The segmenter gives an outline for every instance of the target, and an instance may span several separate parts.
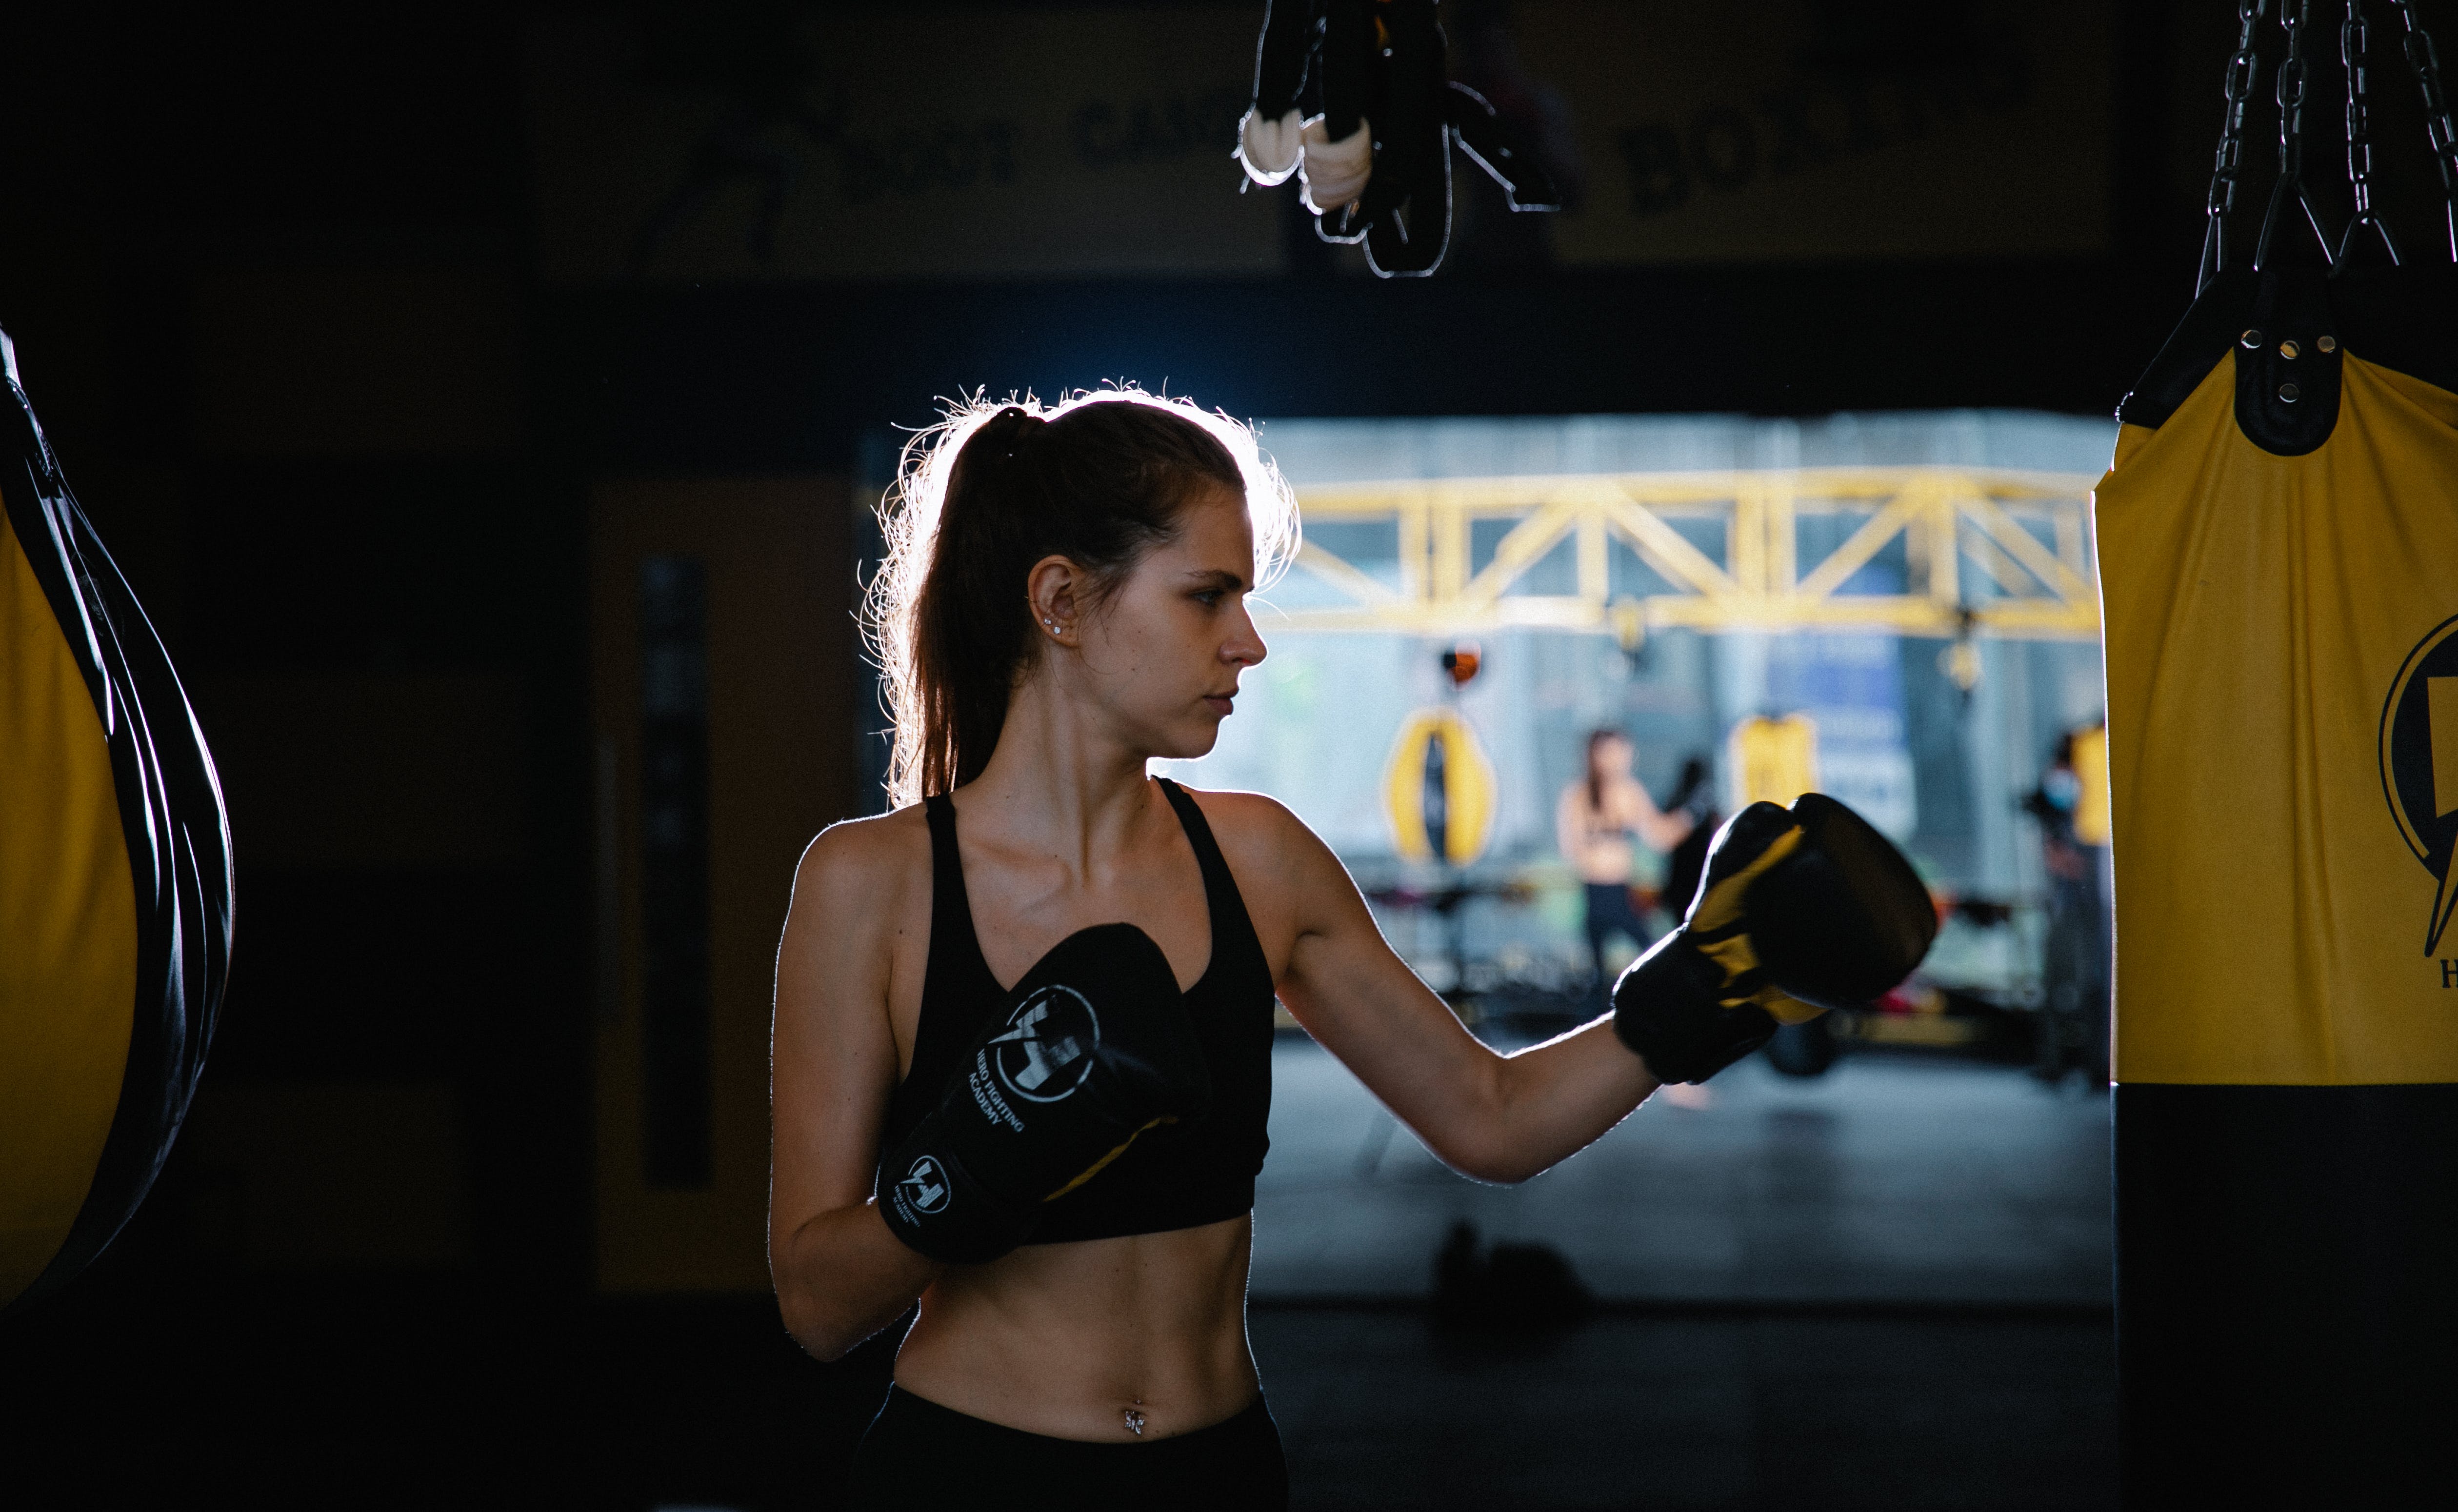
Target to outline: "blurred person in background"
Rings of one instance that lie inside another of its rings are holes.
[[[2089,1084],[2105,1086],[2109,1069],[2108,980],[2109,968],[2108,895],[2102,884],[2106,850],[2104,727],[2093,726],[2061,735],[2037,787],[2022,802],[2040,826],[2044,867],[2048,880],[2049,926],[2044,947],[2043,983],[2045,993],[2035,1071],[2044,1080],[2055,1084],[2071,1070],[2079,1070]]]
[[[1642,952],[1656,937],[1642,915],[1635,887],[1634,838],[1658,853],[1674,852],[1698,829],[1698,816],[1686,808],[1703,789],[1703,762],[1689,762],[1670,812],[1660,811],[1632,773],[1635,750],[1628,737],[1616,729],[1599,728],[1587,735],[1583,777],[1564,788],[1556,810],[1558,849],[1584,884],[1585,926],[1594,975],[1594,999],[1600,1002],[1611,980],[1606,943],[1616,932],[1629,938],[1635,949]],[[1677,917],[1689,899],[1667,896],[1664,905]]]

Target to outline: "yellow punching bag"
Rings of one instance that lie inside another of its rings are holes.
[[[2075,839],[2085,846],[2103,848],[2109,844],[2112,820],[2107,741],[2105,723],[2095,723],[2073,733],[2072,765],[2078,790],[2072,822]]]
[[[229,843],[219,782],[183,692],[153,630],[68,488],[19,384],[13,349],[0,334],[8,391],[0,409],[0,1313],[21,1308],[73,1277],[117,1234],[155,1179],[183,1116],[201,1067],[225,977],[233,923]]]
[[[1499,787],[1494,769],[1473,729],[1456,709],[1440,707],[1417,711],[1405,719],[1386,762],[1384,778],[1386,812],[1398,854],[1409,860],[1437,860],[1455,866],[1469,866],[1482,856],[1490,836]]]
[[[2115,898],[2115,1038],[2119,1345],[2125,1490],[2129,1505],[2411,1504],[2417,1475],[2448,1481],[2442,1440],[2458,1405],[2458,941],[2446,927],[2458,808],[2458,299],[2442,248],[2428,265],[2363,272],[2233,271],[2215,276],[2125,407],[2114,463],[2094,499],[2104,609]]]
[[[1734,726],[1728,741],[1732,768],[1738,777],[1738,809],[1761,800],[1788,807],[1798,797],[1820,788],[1817,733],[1814,719],[1803,712],[1779,717],[1760,715],[1742,719]]]

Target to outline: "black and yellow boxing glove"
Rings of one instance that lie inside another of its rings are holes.
[[[1780,1023],[1801,1023],[1831,1008],[1859,1006],[1893,988],[1918,965],[1935,937],[1938,922],[1926,887],[1902,853],[1849,807],[1814,792],[1786,809],[1766,802],[1753,803],[1725,823],[1712,843],[1699,890],[1682,924],[1625,971],[1614,989],[1615,1030],[1660,1082],[1700,1082],[1766,1043]]]
[[[1209,1108],[1210,1085],[1201,1051],[1167,958],[1142,929],[1121,922],[1082,930],[1053,948],[1011,991],[966,1054],[938,1104],[883,1160],[878,1178],[879,1208],[893,1232],[913,1251],[945,1263],[978,1263],[996,1258],[1027,1241],[1039,1206],[1089,1181],[1142,1133],[1164,1122],[1196,1122]]]

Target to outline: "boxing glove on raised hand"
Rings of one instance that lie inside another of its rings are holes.
[[[1894,987],[1919,964],[1937,932],[1936,917],[1926,887],[1902,853],[1846,805],[1816,793],[1804,795],[1787,810],[1764,801],[1748,806],[1725,824],[1711,845],[1701,882],[1684,922],[1623,973],[1614,991],[1615,1030],[1660,1082],[1700,1082],[1765,1043],[1780,1022],[1802,1022],[1831,1008],[1860,1005]]]
[[[1194,1122],[1208,1110],[1211,1084],[1169,961],[1142,929],[1121,922],[1081,930],[1057,945],[1012,989],[965,1056],[937,1106],[883,1158],[878,1180],[880,1212],[899,1239],[925,1256],[950,1263],[977,1263],[996,1258],[1026,1241],[1040,1205],[1090,1180],[1143,1132],[1163,1122]]]
[[[1702,757],[1693,756],[1685,759],[1675,787],[1663,806],[1663,813],[1684,813],[1696,823],[1702,823],[1712,815],[1716,798],[1707,763]]]

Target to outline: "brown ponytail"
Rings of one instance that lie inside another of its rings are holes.
[[[1127,389],[1085,395],[1045,410],[1031,400],[997,406],[981,400],[954,407],[944,422],[908,444],[899,481],[881,505],[889,555],[870,588],[867,616],[895,729],[887,787],[899,805],[969,782],[988,765],[1014,691],[1040,652],[1025,586],[1032,564],[1052,554],[1066,556],[1093,575],[1094,603],[1148,550],[1175,535],[1179,510],[1208,487],[1224,487],[1243,496],[1256,525],[1259,574],[1280,566],[1295,550],[1295,507],[1243,425]]]
[[[1585,777],[1589,807],[1592,812],[1601,813],[1604,805],[1603,780],[1596,758],[1598,750],[1608,742],[1628,739],[1620,730],[1613,728],[1598,728],[1591,731],[1585,742]]]

